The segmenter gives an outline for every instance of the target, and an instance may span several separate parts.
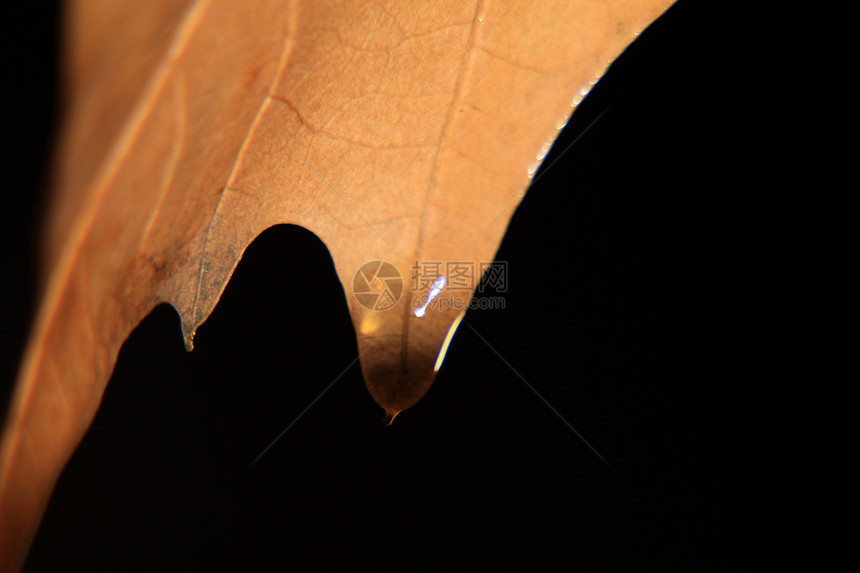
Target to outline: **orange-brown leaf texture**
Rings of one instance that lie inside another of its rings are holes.
[[[667,0],[437,1],[432,2],[179,0],[152,2],[89,0],[69,3],[66,14],[67,115],[59,147],[54,193],[46,223],[42,299],[14,393],[0,451],[0,572],[19,569],[57,477],[92,420],[124,340],[153,307],[165,301],[178,310],[187,348],[191,349],[195,331],[211,313],[247,246],[265,229],[284,222],[305,227],[325,242],[346,292],[367,388],[390,420],[420,399],[434,380],[434,366],[447,333],[462,309],[453,304],[432,306],[420,318],[414,311],[428,295],[434,279],[413,285],[413,270],[419,261],[480,264],[493,259],[508,222],[540,162],[577,104],[625,47],[671,3]],[[402,278],[403,292],[391,293],[383,274],[370,278],[371,295],[389,296],[374,307],[353,294],[356,271],[370,261],[386,261]]]

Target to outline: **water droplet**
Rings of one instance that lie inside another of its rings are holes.
[[[552,139],[548,139],[542,146],[540,150],[536,156],[536,160],[541,163],[548,153],[552,146]]]

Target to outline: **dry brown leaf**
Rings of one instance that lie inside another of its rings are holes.
[[[390,419],[419,400],[432,382],[439,349],[460,308],[433,309],[420,319],[411,312],[428,290],[408,288],[415,261],[491,261],[509,220],[536,168],[577,103],[621,50],[671,3],[667,0],[500,2],[397,2],[256,0],[253,4],[211,0],[136,3],[91,0],[68,6],[68,119],[60,147],[54,202],[49,219],[43,268],[46,279],[40,309],[18,380],[0,452],[0,572],[19,568],[58,475],[92,420],[124,339],[157,303],[168,302],[178,310],[189,350],[196,330],[211,313],[247,245],[267,227],[285,222],[304,226],[325,241],[347,294],[367,387]],[[401,272],[406,287],[396,305],[383,312],[365,309],[352,294],[353,275],[365,262],[387,260]]]

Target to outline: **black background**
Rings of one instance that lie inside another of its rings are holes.
[[[424,399],[387,428],[356,367],[351,368],[252,468],[249,463],[356,357],[356,345],[342,289],[323,243],[295,226],[270,229],[251,245],[214,313],[198,332],[193,353],[183,351],[177,314],[169,307],[156,308],[125,344],[96,420],[58,484],[24,570],[54,571],[439,569],[549,570],[765,570],[779,567],[787,557],[773,374],[768,374],[769,312],[761,212],[764,202],[753,141],[764,136],[747,111],[761,87],[746,81],[741,60],[729,46],[737,41],[713,3],[681,1],[633,43],[581,105],[542,167],[547,168],[576,137],[582,138],[533,185],[511,223],[497,258],[508,262],[510,283],[504,310],[469,312],[436,382]],[[2,224],[5,293],[0,374],[8,398],[34,305],[35,239],[56,115],[58,28],[56,9],[9,14],[4,37],[6,139]],[[607,467],[474,332],[478,332],[608,460]]]

